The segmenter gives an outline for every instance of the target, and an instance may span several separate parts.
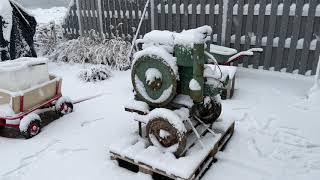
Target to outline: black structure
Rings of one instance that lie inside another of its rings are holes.
[[[4,39],[3,30],[9,22],[5,22],[4,18],[0,16],[0,61],[15,59],[21,57],[36,57],[37,55],[34,47],[34,43],[33,38],[35,34],[37,23],[34,17],[30,15],[19,5],[9,0],[12,7],[12,27],[11,31],[10,42]]]

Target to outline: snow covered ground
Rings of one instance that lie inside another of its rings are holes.
[[[236,128],[235,133],[225,151],[218,154],[219,161],[207,172],[203,179],[208,180],[221,179],[226,180],[243,179],[250,180],[265,179],[278,180],[282,179],[311,180],[320,179],[320,134],[319,130],[320,98],[308,100],[306,95],[313,82],[311,77],[249,69],[238,69],[235,97],[231,100],[223,101],[223,116],[227,116],[236,121]],[[75,99],[103,93],[101,97],[75,105],[75,112],[55,121],[44,127],[42,132],[37,136],[29,140],[18,137],[8,137],[7,131],[0,133],[0,180],[54,180],[59,179],[63,180],[114,179],[151,179],[151,177],[140,173],[136,174],[118,167],[116,163],[109,159],[108,147],[119,139],[132,134],[137,128],[132,115],[124,111],[124,106],[132,96],[130,72],[114,72],[110,79],[102,82],[90,83],[81,82],[77,77],[84,65],[52,64],[48,67],[51,72],[63,77],[63,94]],[[40,23],[47,23],[51,20],[63,19],[64,13],[56,8],[48,9],[36,9],[31,11]]]
[[[63,7],[52,7],[48,9],[37,8],[29,10],[31,14],[33,14],[34,15],[36,19],[38,24],[45,23],[47,23],[54,20],[56,23],[57,24],[62,24],[64,18],[66,13],[67,13],[67,8]]]
[[[220,179],[229,180],[240,179],[254,180],[261,179],[316,179],[320,177],[320,145],[319,132],[320,122],[318,118],[320,114],[320,106],[315,106],[306,99],[306,93],[312,85],[311,77],[248,69],[238,69],[237,82],[235,97],[231,100],[223,101],[223,114],[236,120],[236,131],[225,151],[218,154],[219,161],[207,172],[203,179]],[[3,132],[0,138],[0,152],[1,156],[0,175],[0,180],[59,179],[67,180],[72,179],[82,180],[93,179],[152,179],[147,175],[134,173],[118,167],[115,162],[109,159],[108,149],[109,145],[117,141],[121,137],[130,135],[138,127],[132,119],[132,115],[124,111],[124,106],[132,96],[130,77],[130,72],[114,72],[110,80],[94,83],[85,83],[80,81],[77,76],[83,65],[49,64],[50,71],[64,78],[62,90],[63,94],[75,99],[103,93],[103,96],[75,105],[75,112],[53,122],[46,126],[39,135],[29,140],[18,138],[5,138]]]

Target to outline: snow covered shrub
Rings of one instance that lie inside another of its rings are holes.
[[[122,70],[127,70],[130,66],[130,62],[127,57],[130,49],[131,43],[125,41],[121,38],[109,39],[103,38],[96,34],[94,30],[91,30],[88,37],[80,37],[77,39],[70,40],[59,44],[56,49],[52,54],[51,59],[58,61],[77,63],[82,63],[101,64],[109,66],[113,69]]]
[[[87,69],[81,71],[79,75],[79,78],[84,81],[87,82],[93,82],[102,81],[108,79],[111,75],[111,73],[108,67],[104,65],[96,65],[98,66],[93,66]]]
[[[57,44],[58,43],[60,43],[63,39],[63,30],[61,25],[57,24],[53,21],[48,24],[39,24],[36,29],[36,34],[34,38],[35,42],[35,47],[37,51],[38,55],[45,56],[50,54],[54,51]]]

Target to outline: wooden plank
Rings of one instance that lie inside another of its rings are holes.
[[[109,34],[109,23],[108,19],[109,15],[107,12],[108,0],[101,0],[102,6],[101,4],[102,8],[102,17],[103,27],[103,31],[105,35],[106,38],[108,38]]]
[[[118,35],[119,37],[123,37],[124,33],[123,28],[123,19],[121,11],[122,7],[121,6],[120,0],[115,0],[115,11],[116,11],[118,16],[117,17],[117,22],[116,26],[117,26]]]
[[[154,23],[155,27],[154,27],[156,30],[159,29],[160,24],[159,21],[159,17],[158,8],[159,0],[154,0],[154,5],[155,3],[154,7],[153,12],[154,10],[154,18],[153,16],[154,20]]]
[[[191,20],[191,24],[188,26],[191,28],[196,28],[197,26],[197,22],[196,24],[197,18],[196,20],[197,14],[197,0],[192,0],[192,9]]]
[[[291,0],[284,0],[283,10],[283,14],[281,18],[280,33],[279,41],[277,50],[276,54],[276,59],[275,70],[277,71],[281,70],[282,66],[284,50],[285,46],[285,42],[287,33],[287,29],[289,17],[290,8],[291,4]]]
[[[184,0],[184,24],[183,28],[186,29],[190,28],[188,27],[189,23],[188,13],[188,9],[189,1],[188,0]]]
[[[226,30],[225,37],[225,45],[226,47],[230,47],[231,39],[232,22],[233,16],[233,10],[234,0],[229,0],[227,14]]]
[[[218,35],[217,40],[217,44],[222,45],[222,31],[223,15],[223,0],[222,0],[217,1],[219,2],[219,13],[218,20],[218,24],[217,28],[218,27],[217,31]]]
[[[167,4],[168,2],[167,6],[168,4],[168,22],[167,20],[168,24],[168,29],[169,31],[173,31],[173,23],[172,8],[172,4],[173,6],[172,1],[168,1]]]
[[[300,62],[299,74],[305,74],[307,70],[307,64],[309,57],[309,51],[311,39],[313,35],[313,28],[315,15],[317,4],[317,0],[310,0],[309,9],[308,14],[306,27],[305,31],[304,42],[303,47],[302,54]]]
[[[245,43],[244,48],[245,50],[250,48],[251,44],[251,37],[253,33],[252,30],[253,19],[254,9],[255,2],[253,1],[249,1],[248,6],[248,12],[246,20],[246,26]],[[243,60],[243,65],[244,67],[248,67],[249,62],[249,58],[248,57],[244,57]]]
[[[317,43],[315,52],[312,65],[312,75],[315,75],[316,73],[316,71],[319,59],[320,53],[320,40],[318,40]]]
[[[121,0],[121,8],[123,15],[123,26],[122,24],[123,29],[123,33],[125,40],[130,40],[128,39],[129,31],[129,25],[128,27],[129,23],[127,13],[128,12],[127,1],[125,0]]]
[[[214,21],[215,14],[214,10],[216,2],[216,0],[211,0],[210,3],[210,9],[209,20],[209,24],[212,28],[213,26],[213,32],[211,36],[212,42],[213,44],[213,35],[214,35],[216,31],[215,20]]]
[[[139,23],[139,14],[138,9],[139,11],[138,6],[138,1],[140,0],[136,0],[134,1],[133,2],[133,10],[135,15],[133,21],[134,22],[133,25],[135,29],[135,33],[136,33]]]
[[[263,32],[264,26],[265,16],[266,0],[260,0],[259,3],[260,5],[258,19],[257,29],[256,38],[256,47],[261,47],[262,43]],[[254,57],[255,61],[254,62],[253,67],[257,69],[258,68],[260,64],[260,60],[263,56],[259,53],[257,53]]]
[[[235,50],[236,48],[239,52],[241,49],[240,50],[242,30],[243,13],[244,0],[239,0],[238,3],[238,11],[237,15],[236,19],[237,18],[236,22],[238,23],[236,27],[235,42]],[[237,60],[235,63],[234,61],[234,65],[238,65],[238,64]]]
[[[92,9],[92,14],[94,18],[92,19],[94,19],[94,23],[96,32],[100,33],[101,32],[100,28],[99,13],[99,9],[98,2],[97,0],[95,1],[91,1],[92,7],[91,5]]]
[[[271,5],[271,13],[268,27],[267,40],[267,44],[264,56],[264,69],[270,70],[269,69],[270,67],[272,54],[273,42],[275,31],[276,20],[277,14],[278,4],[278,0],[272,0]]]
[[[201,11],[200,12],[200,26],[206,25],[205,19],[206,13],[206,0],[200,0]]]
[[[128,24],[128,31],[130,35],[131,39],[129,40],[132,40],[134,36],[133,25],[133,8],[132,1],[125,1],[127,2],[127,6],[129,11]]]
[[[298,39],[299,39],[300,28],[301,22],[301,18],[303,6],[304,1],[297,1],[296,6],[296,10],[293,25],[292,33],[291,37],[291,41],[289,53],[288,60],[287,68],[287,72],[293,72],[295,64],[296,48]]]
[[[165,30],[166,29],[165,16],[165,1],[164,0],[160,0],[161,2],[161,24],[160,28],[161,30]]]
[[[176,0],[176,27],[175,27],[177,32],[180,32],[181,30],[181,14],[180,10],[181,0]]]

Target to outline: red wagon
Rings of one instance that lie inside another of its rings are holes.
[[[30,138],[38,134],[41,129],[41,119],[37,113],[41,113],[41,109],[50,108],[54,109],[61,116],[69,113],[73,111],[73,105],[70,99],[62,96],[61,89],[62,79],[53,75],[49,75],[47,72],[47,64],[45,59],[23,58],[10,62],[0,63],[0,84],[2,80],[0,87],[0,128],[14,128],[19,129],[22,135],[26,138]]]

